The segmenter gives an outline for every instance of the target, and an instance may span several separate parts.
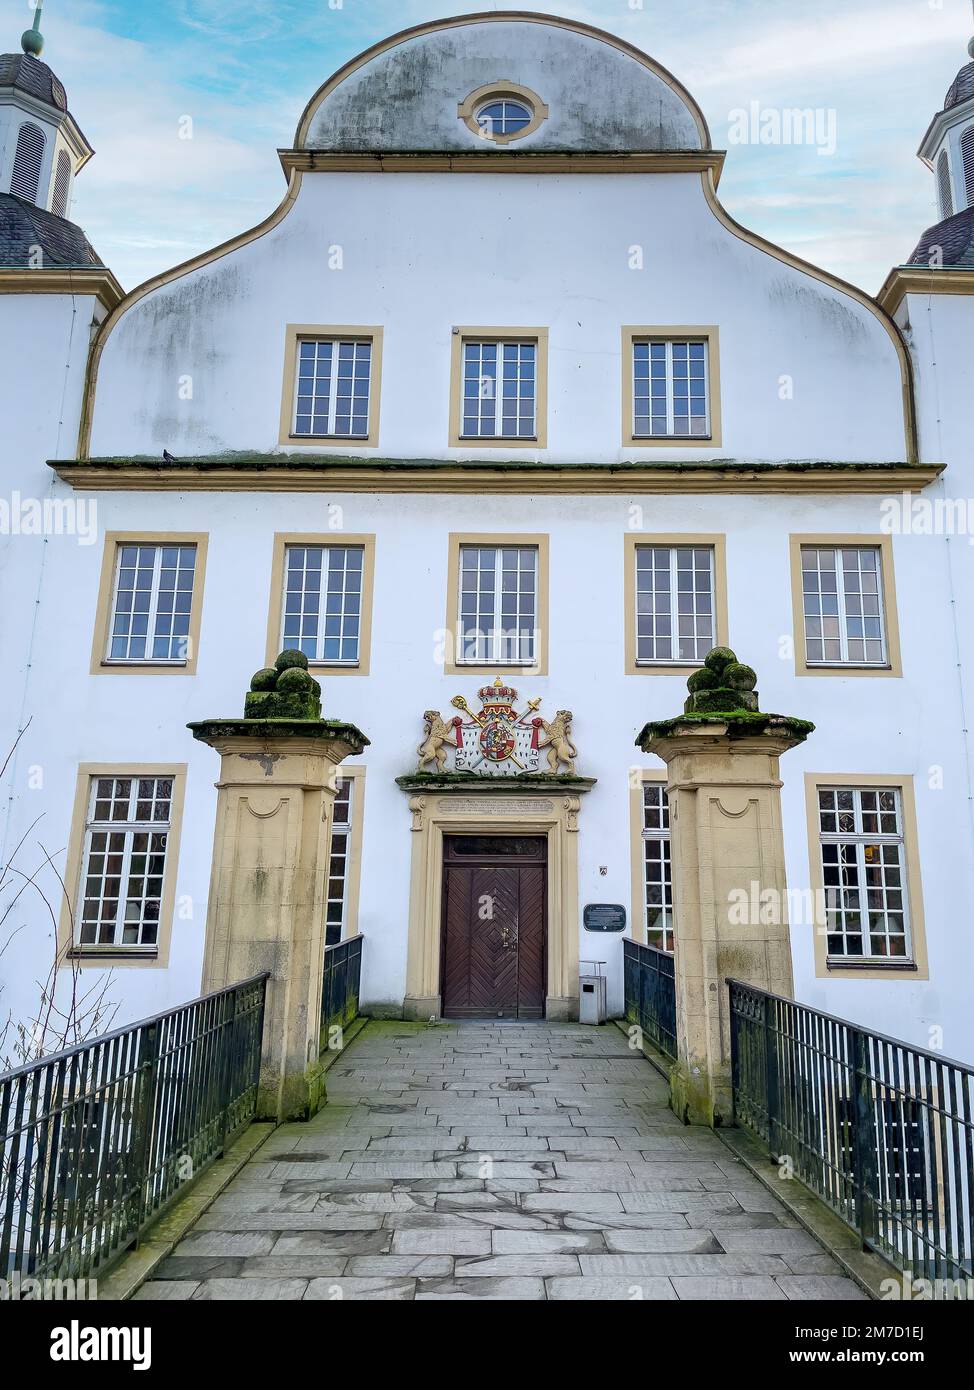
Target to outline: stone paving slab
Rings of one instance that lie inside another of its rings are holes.
[[[425,1025],[372,1022],[328,1072],[329,1105],[309,1123],[286,1125],[275,1132],[136,1295],[141,1300],[306,1300],[527,1301],[822,1300],[863,1298],[860,1288],[712,1133],[684,1127],[668,1108],[667,1085],[615,1028],[485,1022]]]

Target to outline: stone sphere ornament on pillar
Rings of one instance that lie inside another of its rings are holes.
[[[212,719],[188,725],[195,738],[221,753],[216,824],[205,940],[203,992],[269,971],[257,1118],[281,1121],[311,1117],[325,1098],[321,1009],[328,871],[333,806],[341,761],[362,752],[370,741],[355,725],[322,718],[321,687],[311,675],[303,652],[282,651],[273,666],[256,671],[245,698],[243,718]]]
[[[779,756],[804,741],[815,727],[808,721],[760,711],[756,673],[729,648],[716,647],[687,681],[688,695],[682,715],[646,724],[636,740],[638,748],[665,761],[671,830],[678,1058],[671,1071],[671,1104],[683,1120],[715,1126],[731,1122],[732,1106],[727,979],[733,978],[790,998],[793,987],[780,797]],[[778,913],[757,913],[754,920],[739,910],[741,901],[780,904]]]

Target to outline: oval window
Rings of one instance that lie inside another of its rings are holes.
[[[477,110],[477,122],[484,134],[489,137],[508,136],[515,135],[523,131],[532,123],[533,112],[522,102],[506,98],[502,98],[485,103]]]

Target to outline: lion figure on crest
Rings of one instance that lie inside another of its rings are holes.
[[[427,762],[436,761],[436,770],[440,772],[444,771],[447,753],[445,745],[456,746],[452,733],[452,726],[445,722],[438,711],[428,709],[423,715],[427,732],[424,741],[418,748],[419,761],[417,769],[422,770]]]
[[[568,773],[574,773],[575,769],[574,760],[577,755],[577,750],[570,738],[573,715],[571,710],[558,710],[552,721],[541,720],[541,726],[547,739],[541,746],[546,749],[550,772],[557,774],[559,763],[564,763]]]

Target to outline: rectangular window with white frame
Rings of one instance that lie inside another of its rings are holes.
[[[913,959],[903,802],[901,790],[896,787],[818,787],[817,794],[818,829],[825,902],[827,959],[847,963],[851,961],[907,962]]]
[[[539,548],[534,545],[480,545],[462,544],[459,549],[459,579],[457,645],[457,664],[536,665],[538,651]]]
[[[363,580],[366,548],[361,545],[289,545],[284,548],[284,584],[281,641],[282,648],[301,650],[312,663],[353,666],[359,664],[363,606]]]
[[[326,945],[334,945],[342,940],[348,924],[350,891],[350,862],[353,850],[353,839],[355,820],[356,779],[352,777],[339,779],[334,800],[326,911]]]
[[[291,430],[295,437],[330,437],[366,440],[370,433],[373,351],[371,338],[299,338],[297,345],[296,375]]]
[[[547,442],[547,328],[465,327],[452,330],[449,443],[453,447],[484,446],[545,449]]]
[[[632,432],[635,438],[707,438],[711,435],[709,393],[708,344],[706,340],[636,340],[632,348],[633,392]]]
[[[882,553],[880,546],[854,546],[802,545],[800,549],[802,605],[806,662],[808,667],[845,665],[883,668],[889,665],[883,578]]]
[[[641,840],[643,865],[645,938],[648,945],[667,952],[674,950],[674,932],[670,827],[667,786],[662,781],[646,781],[642,786],[642,817]]]
[[[114,948],[129,954],[157,953],[170,838],[173,822],[174,776],[107,775],[90,777],[84,829],[79,896],[75,921],[74,948]]]
[[[713,546],[637,545],[635,549],[635,647],[637,664],[700,663],[717,643],[716,630],[715,554]]]
[[[498,438],[533,439],[537,432],[537,344],[529,341],[464,341],[463,350],[462,437],[467,438]]]
[[[191,623],[196,580],[197,546],[193,544],[123,543],[117,546],[105,661],[111,663],[186,664],[191,655]]]

